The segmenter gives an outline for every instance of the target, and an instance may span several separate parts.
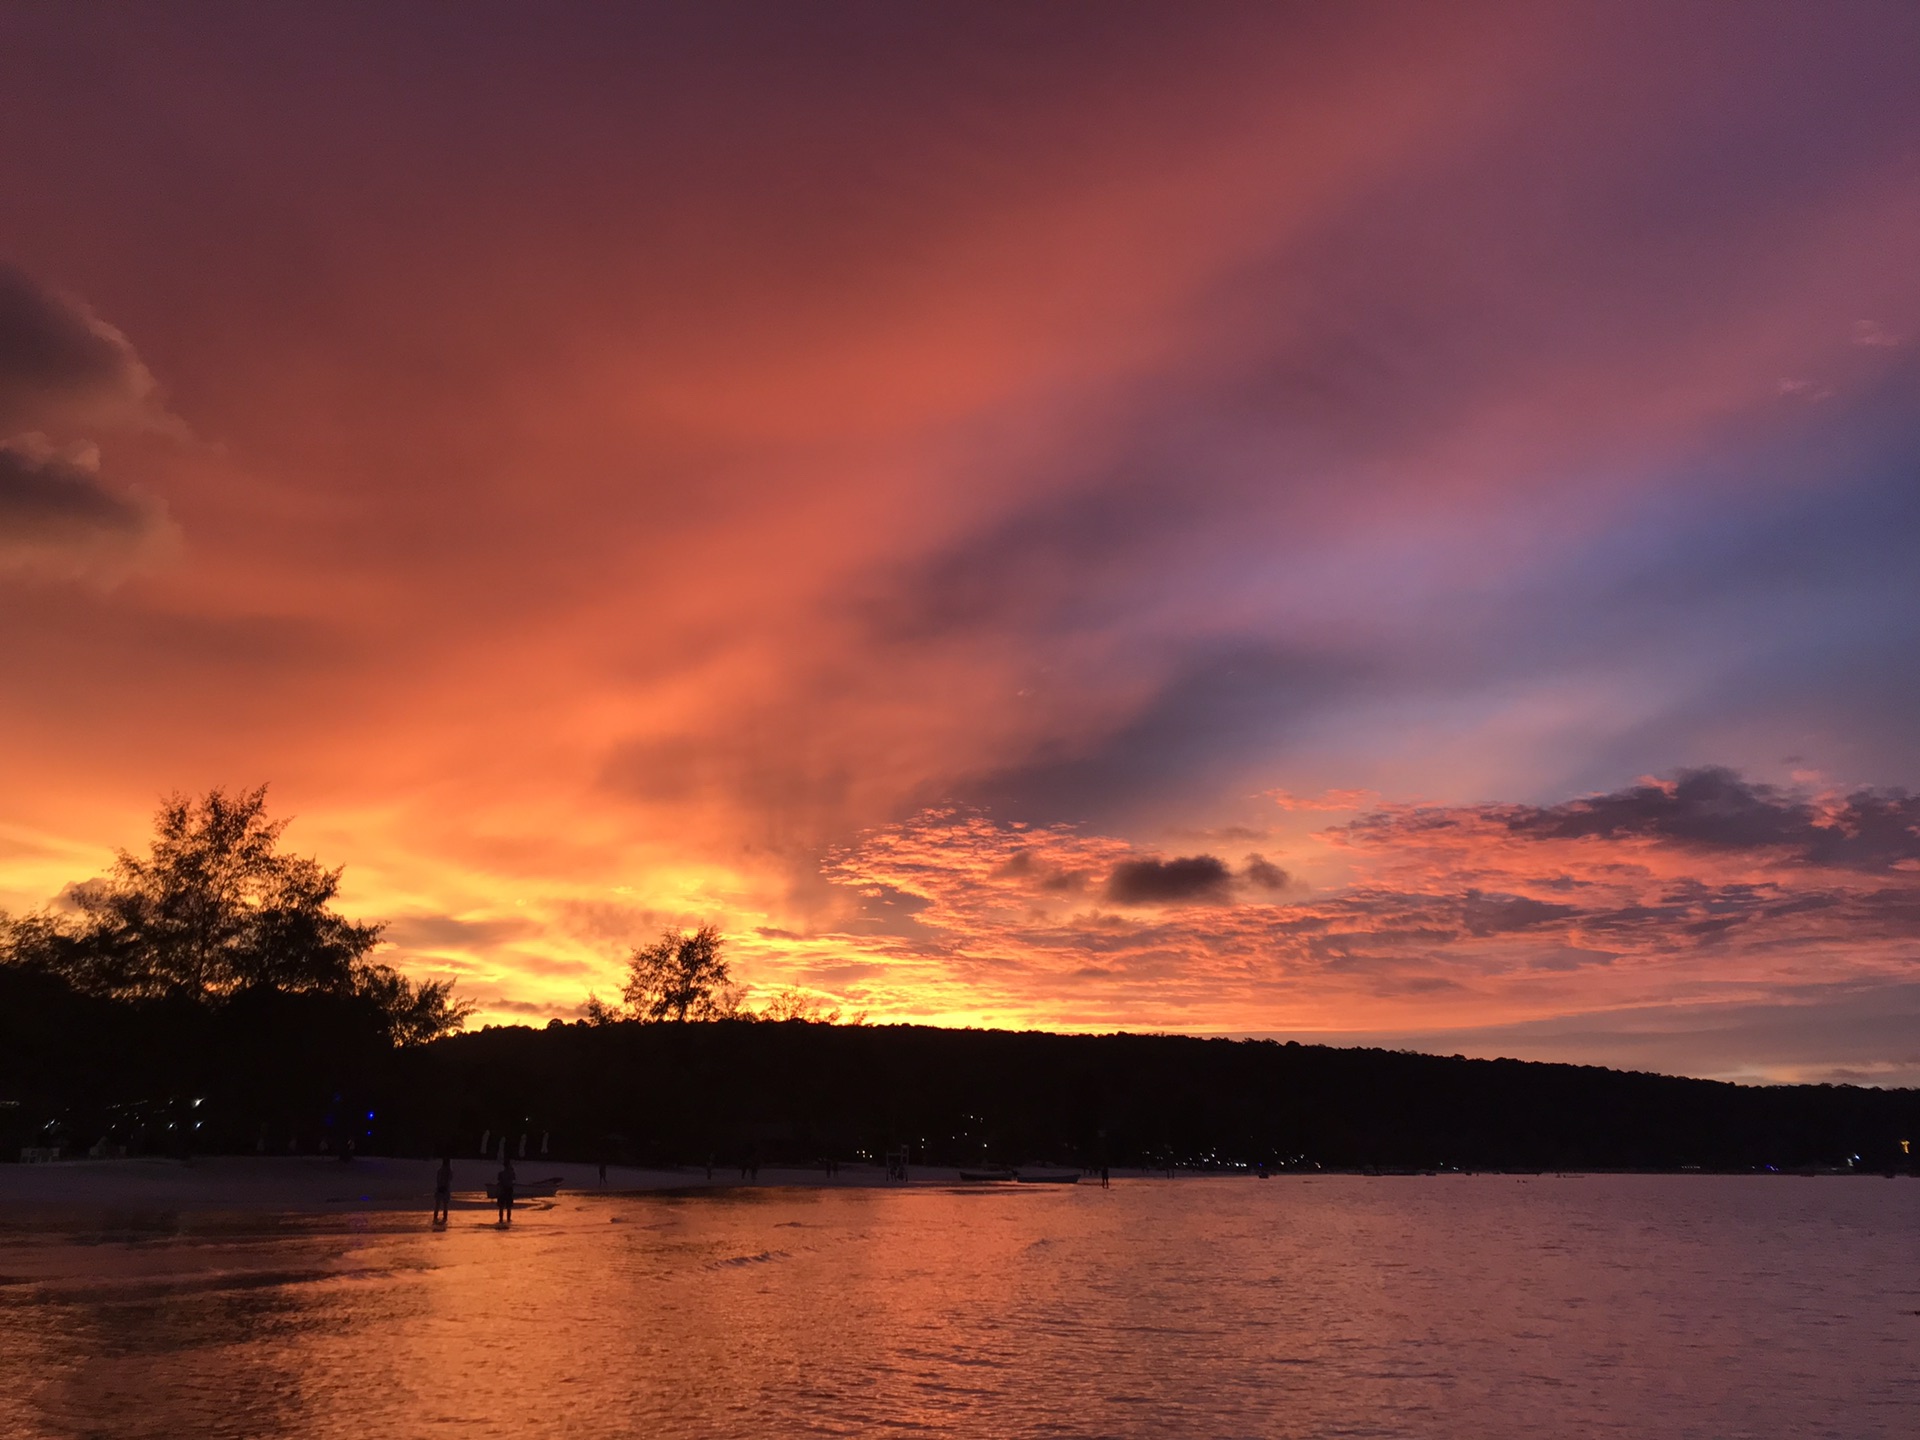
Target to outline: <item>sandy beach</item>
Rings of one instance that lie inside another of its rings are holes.
[[[333,1213],[430,1209],[437,1160],[365,1157],[346,1162],[326,1157],[211,1156],[185,1161],[161,1158],[64,1160],[49,1163],[0,1165],[0,1211],[235,1211]],[[897,1187],[880,1166],[846,1164],[830,1177],[819,1168],[762,1167],[753,1181],[742,1181],[738,1167],[716,1166],[709,1180],[704,1166],[667,1169],[609,1166],[604,1187],[593,1164],[528,1159],[515,1164],[522,1185],[559,1176],[562,1195],[737,1187]],[[497,1172],[497,1162],[476,1158],[454,1161],[455,1207],[486,1205],[484,1188]],[[956,1169],[919,1166],[912,1171],[912,1183],[957,1183]]]

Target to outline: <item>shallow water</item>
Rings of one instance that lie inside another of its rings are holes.
[[[726,1192],[559,1200],[500,1233],[476,1210],[437,1234],[413,1216],[314,1219],[129,1216],[83,1226],[0,1222],[0,1433],[9,1436],[554,1436],[870,1434],[1528,1436],[1915,1436],[1920,1424],[1920,1183],[1855,1178],[1477,1177],[1134,1181],[1098,1187]]]

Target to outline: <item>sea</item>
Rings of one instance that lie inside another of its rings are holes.
[[[1535,1437],[1920,1437],[1920,1181],[1853,1176],[1288,1176],[1115,1179],[1112,1187],[1007,1185],[582,1194],[523,1205],[508,1231],[476,1205],[435,1231],[422,1215],[138,1214],[0,1218],[0,1436],[15,1437],[548,1437],[865,1435]]]

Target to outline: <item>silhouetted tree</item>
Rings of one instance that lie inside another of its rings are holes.
[[[398,1046],[419,1045],[461,1029],[473,1007],[469,1001],[454,998],[452,981],[413,982],[386,965],[366,964],[355,967],[353,994],[372,1003],[385,1019],[389,1040]]]
[[[654,944],[635,948],[628,962],[628,974],[621,991],[630,1015],[644,1021],[728,1018],[738,1013],[738,994],[730,984],[729,966],[721,953],[723,940],[716,928],[708,924],[689,934],[670,928]]]
[[[842,1022],[842,1010],[819,996],[791,986],[776,993],[763,1005],[754,1018],[771,1022],[798,1022],[835,1025]],[[858,1012],[847,1023],[855,1025],[865,1024],[866,1012]]]
[[[588,1023],[599,1026],[616,1023],[623,1018],[618,1008],[601,1000],[595,992],[590,991],[583,1006],[583,1016]]]
[[[82,994],[120,1000],[174,998],[209,1003],[257,990],[356,997],[378,1010],[394,1043],[414,1044],[460,1028],[471,1006],[452,997],[450,982],[415,983],[366,957],[379,942],[383,926],[350,920],[333,910],[342,871],[278,850],[285,822],[268,819],[265,786],[232,794],[217,788],[198,798],[170,797],[155,815],[155,834],[145,857],[121,850],[109,874],[70,889],[71,914],[46,911],[0,923],[0,961],[56,975]]]

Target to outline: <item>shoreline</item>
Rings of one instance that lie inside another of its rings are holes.
[[[0,1215],[117,1211],[162,1212],[337,1214],[430,1210],[438,1160],[371,1156],[344,1162],[332,1157],[205,1156],[189,1161],[168,1158],[84,1159],[0,1165]],[[894,1189],[968,1185],[956,1167],[913,1166],[907,1183],[889,1179],[881,1166],[847,1162],[831,1177],[817,1167],[762,1166],[755,1178],[741,1178],[737,1166],[715,1166],[710,1180],[704,1166],[665,1168],[610,1165],[604,1187],[593,1163],[533,1160],[515,1162],[523,1185],[558,1177],[563,1200],[624,1194],[762,1189]],[[454,1161],[454,1208],[461,1211],[492,1207],[483,1190],[497,1171],[497,1162],[475,1158]],[[1756,1178],[1796,1178],[1794,1172],[1636,1171],[1479,1171],[1479,1176],[1520,1178],[1579,1178],[1598,1175],[1752,1176]],[[1432,1173],[1411,1171],[1275,1172],[1273,1179],[1408,1178]],[[1180,1178],[1253,1178],[1248,1172],[1182,1172]],[[1166,1172],[1128,1169],[1114,1180],[1160,1179]],[[1099,1188],[1097,1178],[1082,1176],[1078,1184]],[[1042,1185],[1006,1186],[1025,1190],[1050,1188]],[[1468,1179],[1465,1172],[1439,1172]]]
[[[170,1158],[79,1159],[0,1165],[0,1213],[108,1210],[338,1214],[431,1209],[437,1159],[367,1156],[344,1162],[334,1157],[205,1156],[186,1161]],[[709,1180],[704,1166],[673,1169],[608,1165],[606,1185],[599,1182],[597,1164],[517,1158],[515,1164],[522,1185],[559,1177],[562,1197],[752,1187],[861,1188],[898,1187],[879,1166],[847,1164],[833,1177],[816,1168],[762,1167],[757,1179],[740,1179],[738,1167],[716,1166]],[[453,1161],[455,1209],[492,1208],[483,1191],[497,1172],[498,1162],[475,1158]],[[957,1171],[933,1167],[915,1175],[915,1180],[957,1180]]]

